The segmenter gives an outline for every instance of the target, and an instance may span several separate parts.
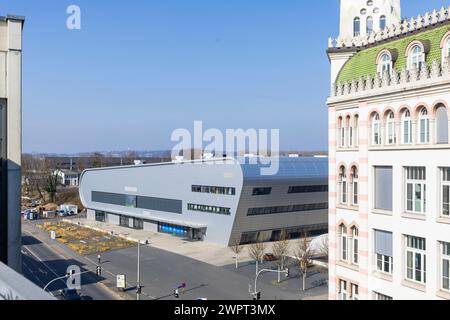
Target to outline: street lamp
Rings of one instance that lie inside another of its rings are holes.
[[[259,277],[262,273],[269,273],[267,272],[276,273],[280,274],[280,270],[262,269],[264,270],[260,270],[256,276],[254,286],[254,290],[253,294],[254,300],[260,300],[261,298],[261,292],[258,292],[257,289],[257,281]],[[281,273],[284,273],[287,279],[290,275],[290,272],[288,268],[284,269],[286,270],[281,271]]]

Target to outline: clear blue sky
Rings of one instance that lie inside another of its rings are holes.
[[[142,150],[159,150],[173,147],[170,137],[173,130],[179,128],[193,128],[193,120],[203,120],[205,128],[277,128],[281,130],[281,149],[321,150],[327,148],[327,112],[325,101],[329,91],[329,65],[325,52],[328,35],[338,35],[339,0],[131,0],[127,1],[85,0],[0,0],[0,15],[15,14],[26,16],[24,35],[24,62],[23,139],[25,152],[71,152],[137,149]],[[402,0],[403,17],[407,17],[449,4],[450,1],[426,0]],[[70,31],[65,27],[66,9],[71,4],[78,4],[82,10],[82,31]]]

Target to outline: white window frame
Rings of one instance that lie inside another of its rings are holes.
[[[353,20],[353,31],[354,37],[357,37],[361,35],[361,18],[357,16]],[[357,29],[356,26],[356,21],[358,24],[358,30],[355,29]]]
[[[387,118],[386,127],[386,144],[389,145],[395,145],[397,140],[396,135],[396,130],[395,115],[392,111],[388,114]]]
[[[442,242],[440,242],[440,289],[446,292],[450,292],[450,243]],[[444,264],[447,263],[447,276],[444,275],[445,271],[444,268],[445,268]],[[447,282],[447,288],[445,288],[444,282]]]
[[[347,300],[348,293],[347,290],[347,281],[341,279],[340,281],[339,279],[339,299],[342,300]]]
[[[355,300],[353,301],[359,300],[359,286],[356,284],[352,283],[351,286],[351,295],[350,300]]]
[[[351,258],[352,264],[357,265],[359,265],[359,230],[357,227],[353,227],[351,231],[352,231],[352,254]]]
[[[348,262],[349,254],[349,244],[347,231],[348,231],[346,226],[345,225],[341,225],[340,228],[340,260],[343,262]]]
[[[420,44],[418,43],[414,43],[409,50],[408,55],[408,69],[413,69],[413,66],[416,65],[417,69],[420,70],[424,64],[425,62],[425,52],[424,47]]]
[[[444,64],[446,59],[446,58],[450,57],[450,36],[447,36],[443,42],[442,53],[442,64]]]
[[[391,275],[393,274],[393,257],[387,256],[381,254],[377,254],[376,252],[375,256],[376,264],[375,262],[377,272],[379,272],[384,274]],[[387,265],[388,265],[388,269],[386,272],[385,267]],[[381,267],[380,269],[379,263],[381,263]]]
[[[390,76],[391,75],[392,75],[393,70],[393,66],[392,55],[386,50],[385,50],[380,54],[378,62],[378,70],[377,70],[379,74],[381,79],[383,79],[386,70]]]
[[[426,186],[426,168],[422,167],[405,167],[405,212],[409,213],[418,214],[426,214],[427,205],[426,202],[427,197],[426,196],[427,189]],[[409,198],[409,190],[411,190],[411,194],[412,198]],[[413,202],[412,203],[412,209],[409,208],[409,203]],[[420,194],[420,197],[417,196]]]
[[[376,113],[372,118],[372,126],[371,124],[372,132],[372,145],[376,146],[381,145],[382,140],[381,137],[381,124],[380,117],[378,113]]]
[[[345,127],[344,120],[343,118],[339,118],[338,122],[339,140],[339,146],[340,148],[344,148],[345,146]]]
[[[440,201],[440,217],[449,218],[450,218],[450,168],[441,168],[441,184],[440,188],[441,192]],[[447,198],[447,201],[445,201],[445,198]]]
[[[352,167],[352,205],[355,206],[359,206],[359,175],[358,168],[356,167]]]
[[[406,280],[421,284],[426,284],[426,239],[418,237],[410,236],[406,236],[405,239],[405,276]],[[412,256],[412,277],[409,277],[408,273],[409,269],[408,262],[410,255]],[[423,244],[423,248],[419,248],[410,246],[410,242]],[[420,257],[421,262],[419,266],[417,263],[417,257]],[[418,271],[420,275],[420,280],[417,280]]]
[[[354,119],[354,143],[355,147],[359,147],[359,117],[357,114]]]
[[[426,144],[430,143],[430,120],[427,109],[426,108],[422,108],[419,113],[417,133],[418,133],[418,143],[421,144]]]
[[[393,300],[393,298],[389,296],[376,292],[374,292],[375,300],[382,301],[389,301]]]
[[[348,193],[349,195],[348,189],[348,185],[347,172],[345,167],[341,167],[340,169],[339,176],[339,180],[340,186],[339,190],[340,192],[339,197],[339,201],[341,205],[347,205],[348,203]]]
[[[402,115],[402,144],[406,144],[407,145],[412,144],[412,136],[413,138],[412,131],[412,121],[411,114],[409,110],[406,110]]]
[[[373,32],[374,34],[374,21],[373,16],[368,16],[366,19],[366,33],[368,36],[372,34]],[[371,21],[371,28],[369,28],[369,21]]]

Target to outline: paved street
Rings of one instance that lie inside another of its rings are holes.
[[[234,264],[225,266],[216,266],[167,251],[148,246],[141,246],[141,283],[143,290],[142,299],[149,300],[174,300],[173,289],[183,283],[187,283],[187,288],[184,294],[180,296],[180,300],[195,300],[199,298],[206,298],[210,300],[250,300],[249,286],[254,284],[255,265],[245,262],[241,263],[239,269],[235,269]],[[97,259],[97,253],[84,257],[73,252],[65,246],[50,240],[48,236],[36,227],[34,223],[26,222],[24,226],[24,274],[41,287],[56,276],[65,274],[67,266],[74,264],[94,270]],[[121,296],[126,299],[135,299],[136,278],[137,270],[137,247],[102,253],[102,278],[100,279],[93,273],[83,276],[83,295],[89,296],[95,299],[118,299],[114,288],[117,274],[126,274],[128,290]],[[312,288],[303,294],[300,289],[301,283],[292,261],[287,263],[291,268],[291,278],[287,279],[282,274],[282,281],[279,285],[276,281],[278,275],[274,273],[263,274],[258,281],[258,291],[262,291],[262,300],[297,300],[306,298],[323,296],[328,291],[321,281],[327,278],[326,274],[313,269],[308,280],[308,287]],[[64,287],[64,282],[60,281],[49,288],[53,291]],[[271,269],[276,267],[273,263],[266,263],[262,267]],[[102,280],[103,285],[96,284],[97,280]]]
[[[22,240],[23,244],[22,250],[23,268],[24,276],[43,289],[48,283],[54,279],[65,275],[68,267],[73,265],[77,265],[81,267],[81,271],[94,270],[93,266],[86,264],[83,260],[68,252],[53,249],[45,243],[37,239],[37,234],[38,230],[32,232],[29,227],[25,227],[23,231],[23,236]],[[82,285],[81,295],[88,300],[92,299],[97,300],[113,300],[119,298],[104,286],[98,283],[103,279],[96,276],[95,271],[81,275]],[[66,288],[66,284],[65,280],[59,280],[50,285],[48,289],[55,295],[58,295],[58,290]]]

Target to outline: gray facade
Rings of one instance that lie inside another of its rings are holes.
[[[236,240],[246,244],[261,239],[265,241],[277,240],[281,230],[285,230],[294,238],[304,231],[314,234],[327,233],[328,205],[328,160],[324,158],[279,158],[279,173],[273,176],[261,176],[261,165],[233,159],[213,159],[209,160],[107,168],[86,170],[81,176],[80,189],[80,199],[88,210],[88,219],[101,221],[154,232],[158,231],[192,239],[200,239],[218,244],[229,245]]]

